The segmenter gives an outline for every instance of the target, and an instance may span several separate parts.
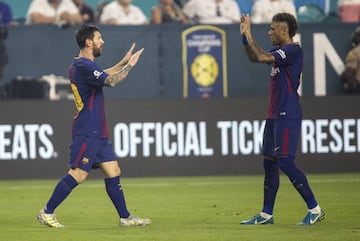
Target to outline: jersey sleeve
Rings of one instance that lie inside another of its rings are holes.
[[[83,76],[83,80],[88,84],[95,87],[102,88],[105,84],[105,80],[109,75],[106,73],[94,63],[90,63],[92,62],[85,64],[81,67],[81,71]]]
[[[301,48],[295,45],[287,45],[283,47],[278,49],[275,49],[269,52],[275,57],[275,63],[280,66],[284,66],[293,64],[297,58],[301,53]]]
[[[13,22],[13,17],[11,9],[7,4],[4,4],[3,7],[3,14],[2,12],[3,16],[2,17],[5,24],[7,24],[11,22],[12,20]]]

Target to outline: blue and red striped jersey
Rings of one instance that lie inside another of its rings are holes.
[[[108,76],[97,64],[89,59],[81,57],[76,57],[69,68],[69,78],[71,82],[71,86],[77,111],[73,121],[73,126],[72,133],[74,137],[80,135],[97,138],[108,138],[108,129],[105,116],[105,110],[103,89],[105,80]]]
[[[270,77],[270,91],[267,116],[267,119],[302,119],[302,110],[299,101],[299,96],[297,91],[302,77],[303,59],[303,55],[302,48],[297,44],[288,44],[284,46],[276,48],[269,52],[275,57],[275,61],[272,66]]]

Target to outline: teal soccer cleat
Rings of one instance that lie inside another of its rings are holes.
[[[313,214],[310,212],[307,213],[307,214],[301,223],[298,224],[301,225],[312,225],[323,220],[325,217],[325,213],[322,209],[321,212],[317,214]]]
[[[247,225],[251,225],[268,224],[274,224],[274,219],[275,218],[271,217],[267,219],[263,217],[259,214],[257,215],[255,215],[252,219],[248,220],[241,221],[240,224]]]

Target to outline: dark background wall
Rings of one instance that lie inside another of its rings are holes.
[[[266,102],[266,98],[229,98],[231,99],[187,100],[116,100],[107,102],[108,123],[114,148],[117,154],[121,154],[118,150],[123,149],[124,141],[135,148],[132,154],[128,152],[119,158],[125,176],[173,176],[257,174],[262,173],[262,160],[260,152],[261,136],[262,132],[260,127],[264,117]],[[29,178],[55,178],[60,176],[67,170],[68,150],[71,140],[71,123],[74,110],[73,103],[69,101],[11,101],[9,102],[0,102],[1,119],[0,124],[0,179]],[[306,172],[315,173],[342,172],[360,172],[360,109],[353,103],[358,103],[358,97],[302,97],[304,113],[302,140],[299,144],[297,162]],[[162,148],[157,154],[156,146],[163,147],[164,143],[177,145],[177,151],[167,156]],[[227,137],[223,136],[218,124],[227,122],[239,129],[231,133],[231,128],[226,129]],[[163,126],[173,126],[184,125],[182,129],[177,128],[171,133]],[[125,126],[130,135],[119,131],[119,125]],[[96,177],[101,176],[99,171],[94,171],[91,176]],[[144,128],[159,125],[162,133],[153,128]],[[188,152],[179,150],[182,142]],[[238,142],[234,152],[234,136]],[[155,143],[146,144],[152,137]],[[170,138],[163,137],[166,132]],[[145,153],[148,146],[150,153]]]
[[[116,63],[124,54],[130,46],[132,42],[136,42],[138,47],[146,47],[143,57],[129,77],[120,88],[112,89],[107,91],[107,96],[113,98],[182,97],[183,71],[181,59],[182,50],[181,37],[182,31],[191,26],[161,25],[163,26],[102,26],[101,30],[106,43],[102,57],[96,59],[100,66],[107,67]],[[45,74],[52,74],[67,76],[67,69],[72,59],[78,52],[74,37],[75,28],[58,29],[54,26],[19,26],[9,28],[9,36],[6,42],[6,50],[9,61],[4,70],[3,83],[8,82],[16,76],[28,76],[37,78]],[[340,82],[331,60],[320,51],[314,48],[314,34],[324,34],[339,58],[343,61],[350,46],[350,35],[357,25],[351,24],[302,24],[299,29],[304,56],[303,94],[307,96],[315,96],[314,83],[315,66],[314,59],[317,54],[326,61],[326,71],[322,74],[326,76],[326,95],[341,94]],[[218,26],[225,30],[227,38],[226,44],[228,80],[229,84],[229,96],[267,96],[269,67],[265,65],[249,63],[243,50],[237,25]],[[254,25],[253,32],[260,45],[267,49],[271,48],[267,34],[269,25]],[[343,68],[343,62],[339,62],[339,69]],[[323,72],[320,68],[315,71]]]
[[[106,43],[103,56],[97,59],[100,66],[107,67],[117,62],[124,54],[133,42],[145,49],[143,57],[124,83],[115,88],[106,90],[109,128],[115,151],[124,147],[119,137],[125,133],[118,130],[121,126],[134,136],[122,137],[123,142],[134,147],[134,153],[119,157],[125,176],[214,175],[247,174],[262,173],[260,149],[261,139],[261,128],[265,112],[269,69],[267,65],[250,64],[245,55],[236,25],[219,26],[227,33],[227,66],[229,86],[229,99],[182,99],[183,80],[181,32],[191,26],[163,26],[127,27],[101,26],[102,32]],[[350,24],[302,24],[299,29],[304,55],[303,96],[304,117],[302,138],[299,144],[298,164],[308,172],[360,172],[360,127],[359,96],[342,96],[338,70],[343,68],[343,60],[350,45],[349,37],[355,26]],[[61,176],[67,168],[68,148],[71,142],[71,120],[75,110],[72,101],[1,100],[0,107],[0,179],[25,178],[52,178]],[[5,66],[2,84],[8,83],[16,76],[29,76],[37,78],[45,74],[67,75],[67,69],[72,59],[78,52],[74,37],[75,28],[59,29],[53,26],[19,26],[9,28],[9,37],[5,43],[9,63]],[[253,27],[254,36],[265,49],[271,48],[267,35],[268,25],[257,25]],[[325,78],[325,97],[315,97],[316,72]],[[315,48],[314,40],[316,33],[325,36],[324,45],[331,43],[325,51]],[[167,157],[163,150],[166,142],[177,145],[176,153]],[[190,151],[187,156],[179,150],[182,135]],[[316,56],[325,61],[325,69],[315,68]],[[220,123],[230,125],[225,139],[219,127]],[[164,136],[158,130],[168,133],[169,141]],[[94,172],[93,177],[99,176],[100,172]],[[161,151],[158,156],[156,151],[159,146]],[[170,134],[168,127],[175,128]],[[224,153],[223,148],[228,148],[228,153]],[[149,156],[145,153],[149,146]],[[146,143],[153,139],[155,143]]]

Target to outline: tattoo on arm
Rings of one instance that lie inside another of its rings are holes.
[[[254,62],[258,62],[259,56],[266,54],[266,53],[253,39],[245,48],[246,51],[248,55],[250,60]]]
[[[244,46],[244,47],[248,57],[251,62],[255,62],[256,60],[256,56],[254,52],[253,52],[251,47],[248,45]]]
[[[269,63],[273,61],[272,58],[274,57],[270,54],[269,54],[266,52],[252,39],[253,40],[249,41],[248,45],[245,45],[244,47],[250,61],[254,62]]]
[[[115,86],[125,79],[132,68],[132,66],[131,65],[127,65],[119,71],[115,73],[112,75],[108,76],[105,80],[105,85],[110,87],[114,87]]]

